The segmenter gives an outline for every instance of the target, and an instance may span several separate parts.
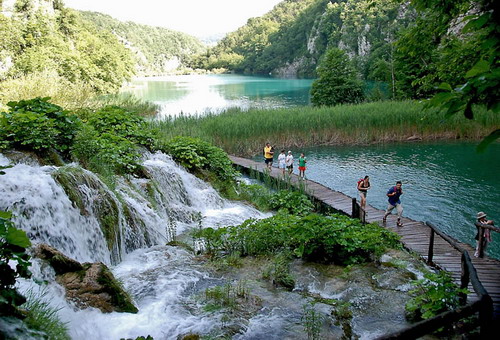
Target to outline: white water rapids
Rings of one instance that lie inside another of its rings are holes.
[[[139,309],[138,314],[120,313],[103,314],[97,309],[78,310],[64,299],[64,289],[54,282],[54,272],[35,259],[31,269],[35,279],[47,281],[45,300],[56,308],[60,308],[59,317],[68,324],[72,339],[116,339],[150,335],[157,339],[172,339],[189,332],[207,334],[218,322],[217,316],[196,312],[189,306],[197,303],[192,294],[221,281],[212,277],[196,263],[193,255],[180,248],[165,246],[175,233],[179,234],[197,226],[201,219],[203,226],[216,227],[239,224],[249,218],[261,218],[267,216],[246,205],[230,202],[220,197],[213,188],[176,165],[166,154],[148,154],[143,163],[148,179],[124,178],[119,180],[113,193],[93,174],[75,165],[59,168],[52,166],[39,166],[33,162],[13,164],[0,177],[0,209],[13,211],[16,226],[26,231],[33,243],[47,243],[80,262],[103,262],[111,266],[112,271],[132,296]],[[104,196],[114,205],[118,207],[118,225],[113,245],[110,249],[103,234],[96,213]],[[85,206],[83,210],[72,202],[63,188],[54,178],[56,172],[65,172],[76,178],[75,172],[84,178],[76,188]],[[21,282],[21,291],[38,290],[38,284],[31,280]],[[0,165],[11,164],[8,159],[0,153]]]

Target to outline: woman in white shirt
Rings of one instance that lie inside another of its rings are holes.
[[[285,167],[286,159],[285,150],[281,150],[281,152],[278,157],[278,166],[282,171],[283,177],[285,174]]]
[[[288,173],[291,174],[292,174],[293,170],[293,165],[294,159],[291,151],[288,151],[288,153],[285,160],[286,168],[288,169]]]

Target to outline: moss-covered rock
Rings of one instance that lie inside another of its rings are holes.
[[[82,264],[77,261],[70,258],[54,248],[46,244],[38,244],[34,250],[34,256],[47,261],[55,271],[57,275],[61,275],[70,272],[75,272],[83,270]]]
[[[115,244],[120,244],[120,240],[121,236],[119,230],[119,209],[117,201],[113,195],[99,179],[81,168],[73,166],[67,166],[59,169],[52,174],[54,178],[63,188],[75,207],[79,209],[82,215],[86,216],[92,214],[97,218],[102,231],[106,239],[109,251],[113,251]],[[89,194],[89,191],[94,194]],[[88,190],[81,190],[85,188]]]
[[[47,261],[53,267],[56,274],[56,281],[65,288],[67,299],[75,303],[75,305],[81,308],[85,308],[92,307],[100,309],[103,313],[115,312],[122,312],[137,313],[138,311],[131,298],[106,265],[102,263],[86,263],[82,264],[75,260],[68,257],[57,250],[45,244],[40,244],[34,249],[35,256]]]

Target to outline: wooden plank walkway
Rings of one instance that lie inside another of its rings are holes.
[[[396,214],[388,217],[385,227],[401,236],[401,241],[406,248],[418,254],[425,260],[427,259],[429,243],[430,229],[425,223],[402,217],[403,227],[396,227]],[[457,241],[460,247],[467,250],[477,271],[478,276],[484,287],[493,300],[494,308],[494,321],[500,321],[500,260],[489,258],[473,258],[474,250],[470,245]],[[352,211],[352,197],[348,196],[343,193],[335,191],[319,183],[309,180],[300,180],[297,175],[292,174],[289,179],[290,183],[297,187],[302,186],[311,197],[320,201],[338,211],[350,215]],[[461,254],[439,235],[435,233],[433,262],[440,268],[450,272],[456,283],[460,285],[461,267]],[[265,168],[264,162],[259,162],[239,157],[229,156],[234,164],[243,168],[263,172]],[[377,209],[367,204],[366,209],[367,216],[366,221],[382,224],[383,210]],[[274,167],[270,175],[274,178],[281,178],[281,171]],[[469,301],[473,301],[478,298],[469,284],[469,289],[472,293],[468,297]],[[496,328],[500,328],[500,324],[496,323]]]

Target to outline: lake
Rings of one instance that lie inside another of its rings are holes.
[[[292,150],[296,158],[304,151],[308,160],[306,177],[333,189],[358,198],[357,189],[357,181],[366,175],[370,176],[372,186],[367,195],[367,202],[376,208],[385,209],[387,205],[386,191],[398,180],[402,181],[404,194],[401,198],[404,209],[404,215],[415,220],[431,222],[447,234],[463,242],[475,245],[474,237],[476,232],[474,224],[477,212],[483,211],[500,226],[500,183],[497,178],[500,173],[500,144],[492,144],[485,154],[476,154],[475,149],[476,144],[471,142],[422,142],[373,145],[369,146],[344,146],[307,148],[299,150]],[[500,259],[500,235],[494,232],[493,241],[488,248],[488,254]]]
[[[142,99],[154,102],[160,106],[159,118],[167,116],[204,114],[210,111],[217,113],[232,107],[236,107],[246,110],[250,108],[278,108],[308,105],[310,89],[313,79],[292,79],[226,74],[218,74],[216,75],[188,75],[140,78],[133,80],[127,88],[123,89],[121,93],[131,93]]]
[[[300,151],[305,151],[309,160],[307,174],[308,178],[357,198],[356,181],[367,174],[371,176],[372,188],[368,195],[368,203],[382,210],[386,207],[386,191],[398,180],[403,181],[404,194],[402,200],[405,210],[404,215],[416,220],[432,222],[442,230],[461,241],[474,244],[475,228],[473,224],[477,211],[483,211],[500,225],[500,185],[496,177],[500,172],[500,147],[499,143],[491,145],[485,154],[475,154],[475,143],[459,142],[439,142],[428,143],[405,143],[362,146],[321,147],[293,151],[297,158]],[[224,74],[220,75],[194,75],[159,77],[135,79],[127,91],[135,94],[140,98],[158,103],[161,107],[160,118],[166,116],[203,114],[208,111],[219,112],[231,107],[238,107],[244,110],[251,108],[272,108],[308,105],[311,79],[287,79]],[[487,253],[500,259],[500,235],[494,233],[494,239]]]

